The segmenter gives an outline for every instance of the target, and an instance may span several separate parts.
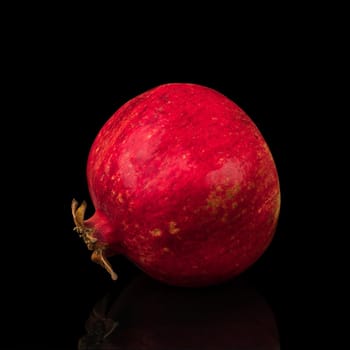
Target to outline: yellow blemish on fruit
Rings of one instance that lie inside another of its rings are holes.
[[[161,236],[162,232],[159,228],[156,228],[150,231],[151,235],[156,236],[154,237],[158,237]]]
[[[233,186],[227,189],[225,194],[225,198],[231,200],[233,199],[240,190],[240,185],[236,185],[234,186]]]
[[[170,249],[167,247],[163,247],[162,251],[163,249],[163,252],[167,253],[170,252]]]
[[[215,189],[210,192],[208,197],[207,199],[207,203],[206,208],[209,209],[215,214],[217,213],[219,208],[226,210],[231,206],[233,210],[234,209],[234,204],[235,202],[231,204],[232,201],[240,190],[240,186],[239,185],[235,185],[233,186],[226,189],[226,190],[221,187],[223,186],[216,186]],[[237,206],[236,202],[235,206]]]
[[[207,209],[211,209],[214,213],[216,213],[218,208],[221,207],[222,203],[222,200],[220,196],[214,191],[211,191],[207,199]]]
[[[124,202],[123,197],[121,193],[118,193],[117,198],[117,200],[121,203],[123,203]]]
[[[238,207],[238,203],[237,202],[233,202],[231,207],[233,208],[231,209],[236,209]]]
[[[174,221],[170,221],[169,226],[169,233],[172,234],[177,234],[180,230],[177,226],[176,222]]]

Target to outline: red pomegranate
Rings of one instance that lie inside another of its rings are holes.
[[[133,98],[118,109],[101,128],[92,145],[87,162],[87,176],[89,191],[95,212],[88,220],[84,219],[86,201],[79,205],[73,198],[72,209],[75,228],[93,253],[92,260],[99,263],[117,280],[116,275],[107,259],[110,255],[122,254],[153,278],[172,285],[185,286],[201,286],[215,284],[225,281],[245,271],[265,252],[275,234],[280,208],[280,191],[278,173],[273,157],[265,140],[253,121],[237,104],[221,93],[209,87],[188,83],[168,83],[153,88]]]

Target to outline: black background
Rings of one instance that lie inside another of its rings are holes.
[[[282,199],[280,220],[274,241],[264,255],[246,274],[266,298],[276,316],[280,332],[282,349],[301,349],[311,334],[309,327],[318,298],[319,273],[315,243],[320,232],[315,228],[314,206],[318,202],[314,168],[321,146],[317,128],[322,122],[315,110],[326,74],[320,76],[314,60],[319,57],[322,32],[302,30],[307,19],[300,15],[297,22],[282,15],[268,23],[255,24],[255,30],[247,31],[256,22],[249,14],[244,24],[235,27],[235,16],[223,19],[216,27],[208,20],[194,24],[190,16],[183,22],[165,20],[157,25],[144,26],[130,34],[138,19],[132,17],[127,25],[104,28],[77,11],[52,25],[50,15],[40,25],[31,22],[9,41],[8,62],[4,69],[9,106],[2,131],[4,204],[3,221],[8,224],[3,230],[2,278],[4,331],[2,340],[5,349],[76,349],[78,339],[84,332],[84,323],[96,301],[115,285],[101,268],[90,261],[90,254],[73,229],[70,207],[72,198],[89,201],[88,212],[92,212],[85,176],[86,158],[92,142],[98,131],[113,112],[129,99],[148,89],[167,82],[191,82],[205,85],[220,91],[243,108],[261,130],[273,153],[280,176]],[[133,274],[136,268],[123,257],[116,257],[112,263],[121,276],[120,285],[127,274]],[[114,23],[112,17],[105,22]]]

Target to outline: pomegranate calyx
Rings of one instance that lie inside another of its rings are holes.
[[[84,223],[84,218],[87,205],[86,201],[83,201],[80,206],[77,201],[73,198],[71,206],[73,219],[75,226],[73,230],[78,232],[79,236],[83,239],[88,249],[93,251],[91,258],[92,261],[99,264],[107,270],[113,280],[117,280],[118,276],[113,270],[111,265],[107,259],[105,255],[106,245],[96,239],[93,235],[95,229],[87,227]]]

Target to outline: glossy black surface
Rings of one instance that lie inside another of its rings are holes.
[[[251,286],[241,278],[219,286],[196,289],[190,289],[167,286],[157,282],[140,273],[124,289],[115,294],[112,290],[100,299],[93,307],[85,325],[86,334],[79,339],[79,349],[167,349],[171,350],[180,349],[248,349],[252,350],[257,349],[275,350],[280,349],[280,343],[277,325],[273,311],[264,298]]]

